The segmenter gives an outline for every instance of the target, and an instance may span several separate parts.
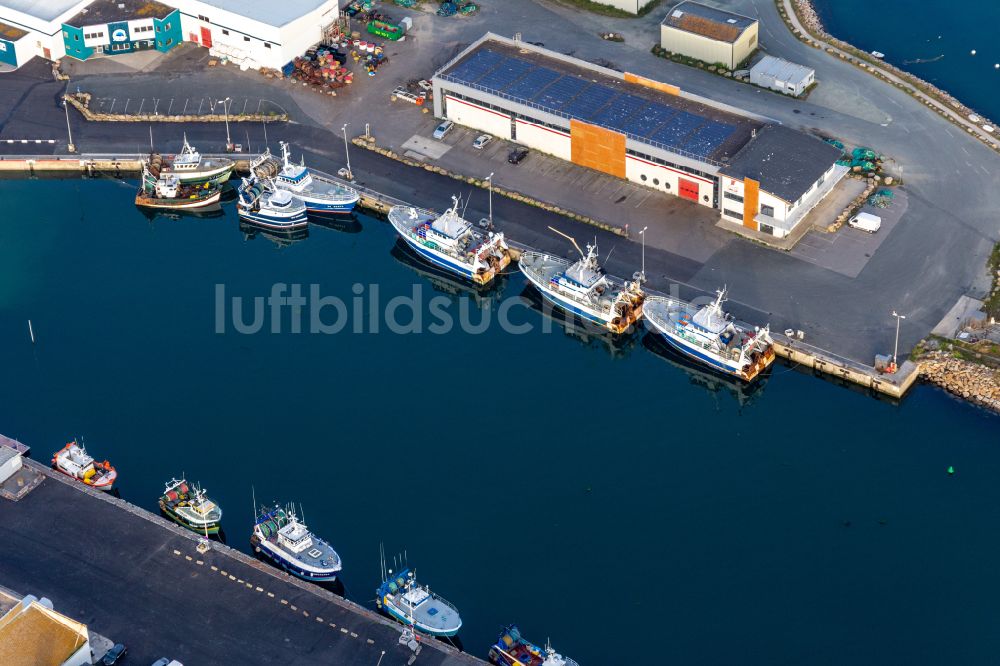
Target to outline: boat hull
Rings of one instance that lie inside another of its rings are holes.
[[[774,359],[773,351],[769,349],[764,355],[763,362],[753,366],[749,372],[745,371],[739,363],[718,356],[664,329],[654,321],[652,324],[658,334],[674,349],[684,355],[723,374],[741,379],[750,382],[772,363]]]
[[[87,483],[75,475],[63,469],[57,465],[53,465],[54,469],[59,472],[81,484],[87,487],[106,492],[113,490],[114,481],[115,479],[98,483]]]
[[[179,525],[199,534],[210,534],[214,535],[219,533],[220,527],[220,523],[216,522],[198,525],[191,523],[162,503],[160,505],[161,513]]]
[[[179,172],[174,169],[169,172],[176,175],[181,183],[191,185],[208,183],[217,184],[222,184],[228,181],[234,169],[235,163],[230,165],[217,167],[209,170],[189,172]]]
[[[336,580],[341,570],[325,572],[315,572],[304,569],[291,560],[271,548],[267,542],[261,541],[255,537],[251,537],[250,542],[255,552],[261,555],[272,564],[301,579],[314,582],[332,582]]]
[[[176,209],[180,210],[189,209],[195,209],[209,206],[218,203],[221,197],[221,191],[217,190],[207,197],[198,199],[170,199],[151,197],[138,194],[135,202],[137,206],[141,206],[146,208],[167,209]]]
[[[348,214],[353,212],[357,201],[343,202],[330,202],[321,200],[317,200],[297,195],[302,200],[306,207],[307,212],[315,214]]]
[[[461,628],[461,624],[453,629],[444,630],[430,627],[418,621],[412,623],[409,617],[404,613],[386,600],[383,600],[382,609],[388,616],[401,623],[407,626],[411,626],[417,631],[424,634],[439,637],[451,637],[457,635]]]
[[[308,224],[308,220],[305,212],[289,217],[277,217],[261,211],[256,211],[246,210],[241,208],[238,212],[240,218],[261,227],[274,230],[288,230],[305,228]]]

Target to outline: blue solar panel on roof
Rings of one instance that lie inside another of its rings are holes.
[[[544,67],[540,67],[531,71],[518,81],[509,87],[506,92],[513,95],[530,99],[534,97],[546,86],[562,75]]]
[[[571,103],[562,108],[562,111],[582,120],[589,120],[595,115],[611,100],[621,94],[617,91],[599,84],[592,84],[584,93],[580,95]]]
[[[539,95],[534,98],[535,103],[557,109],[568,103],[582,91],[592,83],[576,77],[564,75],[549,86]]]
[[[479,81],[480,84],[500,91],[505,91],[507,87],[524,75],[527,72],[536,66],[523,60],[517,60],[510,58],[505,58],[502,62]]]
[[[685,148],[699,155],[707,156],[716,150],[735,130],[734,126],[709,120],[704,126],[700,127],[689,136]]]
[[[475,83],[504,59],[505,57],[493,51],[485,50],[481,50],[474,53],[469,57],[458,65],[451,71],[451,75],[460,80],[471,83]]]
[[[629,119],[644,107],[649,106],[649,101],[629,94],[623,94],[615,99],[598,114],[594,116],[594,122],[599,123],[618,130],[631,132],[632,128]]]
[[[659,104],[650,104],[632,117],[631,122],[633,128],[631,132],[639,136],[648,136],[662,124],[678,113],[676,109]]]
[[[650,138],[661,143],[674,147],[682,147],[685,137],[691,133],[696,128],[704,123],[706,119],[684,111],[679,111],[677,115],[670,119],[668,123],[658,131]]]

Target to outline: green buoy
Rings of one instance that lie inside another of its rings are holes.
[[[955,472],[955,470],[953,466],[948,466],[947,471],[947,472],[949,475],[953,475]]]

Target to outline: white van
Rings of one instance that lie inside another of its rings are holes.
[[[881,217],[869,213],[861,212],[850,219],[848,223],[850,226],[873,234],[879,230],[881,225]]]

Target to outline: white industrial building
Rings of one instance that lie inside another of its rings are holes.
[[[21,453],[11,448],[0,444],[0,484],[2,484],[14,475],[17,471],[21,469],[23,464]]]
[[[5,58],[0,58],[4,62],[19,67],[35,56],[51,60],[56,60],[64,57],[65,53],[62,31],[62,24],[90,4],[91,0],[0,0],[0,23],[17,30],[10,35],[17,35],[15,39],[5,39],[0,36],[0,43],[5,47],[0,51],[0,55],[10,56],[11,49],[16,57],[13,62]]]
[[[815,81],[815,70],[774,56],[767,55],[753,65],[750,71],[750,83],[794,96],[798,96],[805,92]]]
[[[435,115],[602,172],[614,175],[710,207],[723,208],[722,179],[735,192],[731,181],[758,176],[738,215],[747,227],[781,236],[802,217],[795,205],[781,207],[778,200],[793,203],[808,196],[823,196],[839,178],[833,166],[841,152],[825,142],[793,130],[771,124],[767,119],[687,93],[671,85],[601,67],[519,41],[487,33],[455,57],[433,76]],[[757,159],[765,165],[758,173],[751,167]],[[789,176],[784,169],[800,170],[802,175]]]
[[[687,0],[671,9],[661,23],[661,47],[669,52],[676,53],[710,64],[720,63],[730,70],[734,70],[751,56],[758,47],[759,22],[755,19]]]
[[[207,47],[215,55],[226,57],[242,67],[253,69],[264,67],[278,69],[320,41],[324,30],[339,18],[338,0],[162,0],[167,4],[181,10],[184,39]]]

